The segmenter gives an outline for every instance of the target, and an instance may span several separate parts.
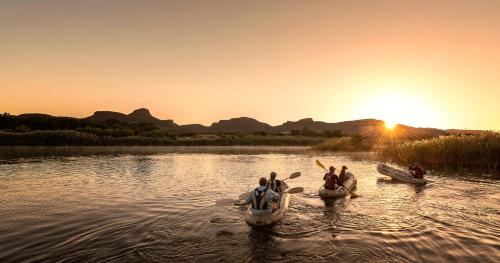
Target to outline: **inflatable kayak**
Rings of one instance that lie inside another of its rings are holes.
[[[269,225],[280,222],[287,212],[289,204],[291,198],[291,194],[287,193],[283,193],[284,190],[288,188],[287,184],[283,182],[281,188],[281,195],[279,208],[273,209],[272,213],[264,214],[260,211],[253,209],[251,205],[248,206],[245,217],[245,221],[250,225],[258,226]]]
[[[395,180],[403,182],[411,183],[416,184],[424,184],[428,182],[428,180],[424,179],[417,179],[412,176],[409,172],[397,169],[381,163],[377,167],[377,171],[382,174],[390,177]]]
[[[340,187],[334,190],[324,188],[324,185],[320,187],[319,192],[320,197],[327,198],[332,198],[345,196],[353,190],[357,183],[357,180],[352,173],[347,172],[346,175],[346,181],[344,182],[344,186],[340,186]]]

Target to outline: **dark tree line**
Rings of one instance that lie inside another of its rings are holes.
[[[58,117],[41,114],[29,114],[16,116],[5,113],[0,115],[0,131],[15,133],[24,133],[40,131],[74,131],[99,136],[116,137],[114,138],[135,136],[144,137],[156,137],[173,139],[177,136],[184,137],[194,136],[196,133],[184,131],[166,130],[161,128],[153,123],[137,122],[139,123],[130,123],[115,119],[110,119],[99,122],[92,122],[86,119],[81,119],[69,117]],[[290,134],[295,136],[316,137],[325,137],[334,138],[343,136],[340,130],[327,130],[322,132],[318,132],[308,128],[304,128],[300,130],[292,130]],[[260,131],[252,133],[257,136],[284,136],[284,133],[273,133],[265,131]],[[214,134],[221,136],[234,135],[239,136],[243,136],[246,134],[234,132],[214,132]]]
[[[39,114],[33,115],[15,116],[5,113],[0,116],[0,130],[17,133],[23,133],[37,131],[72,130],[92,134],[99,136],[125,137],[128,136],[141,136],[162,137],[169,136],[166,132],[161,130],[158,126],[153,123],[129,123],[115,119],[111,119],[101,122],[91,122],[85,119],[81,119],[68,117],[57,117]]]

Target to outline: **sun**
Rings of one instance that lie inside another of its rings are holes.
[[[403,88],[385,88],[375,89],[376,91],[371,91],[359,99],[359,106],[357,109],[359,116],[364,116],[384,121],[384,128],[388,130],[394,130],[400,124],[408,125],[418,127],[430,127],[435,126],[439,118],[439,114],[429,100],[421,94],[408,91]]]
[[[396,126],[396,122],[394,121],[387,120],[383,122],[385,123],[384,124],[387,129],[391,129],[391,130]]]

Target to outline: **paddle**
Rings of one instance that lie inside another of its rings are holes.
[[[327,172],[329,172],[323,164],[318,160],[316,160],[316,164],[320,167],[322,168]],[[354,192],[350,192],[350,195],[351,199],[356,198],[361,196]],[[345,188],[345,186],[344,185],[340,186]]]
[[[292,194],[300,193],[304,191],[304,188],[302,187],[293,187],[295,188],[291,188],[284,191],[283,193],[287,193]]]
[[[329,172],[323,164],[318,160],[316,160],[316,164],[322,168],[327,172]]]
[[[288,177],[282,180],[282,182],[288,179],[293,179],[298,177],[302,175],[301,174],[300,172],[296,172],[294,173],[293,173]],[[239,195],[238,199],[241,200],[242,200],[249,196],[252,191],[244,193],[243,193]]]
[[[293,179],[298,177],[302,175],[301,174],[300,172],[296,172],[292,174],[287,178],[283,179],[282,182],[289,179]]]
[[[226,206],[231,205],[235,203],[235,200],[226,198],[222,199],[216,200],[215,206]]]
[[[245,192],[247,193],[243,193],[238,196],[238,200],[243,200],[251,194],[251,192]]]

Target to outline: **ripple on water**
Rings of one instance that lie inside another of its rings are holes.
[[[373,162],[353,160],[349,156],[300,154],[232,154],[172,153],[153,155],[109,155],[63,158],[50,158],[18,160],[0,165],[0,258],[2,262],[38,261],[147,262],[277,261],[296,262],[500,262],[500,193],[497,181],[488,179],[474,180],[434,173],[430,177],[434,182],[423,187],[397,183],[385,179],[377,173]],[[294,195],[288,214],[281,223],[270,227],[252,228],[244,223],[245,207],[215,206],[215,200],[232,198],[255,187],[258,177],[268,174],[270,170],[276,170],[281,177],[300,170],[303,176],[289,181],[291,186],[303,186],[306,193]],[[322,173],[313,163],[318,158],[326,164],[346,164],[357,177],[359,198],[320,199],[316,191],[322,183]]]

